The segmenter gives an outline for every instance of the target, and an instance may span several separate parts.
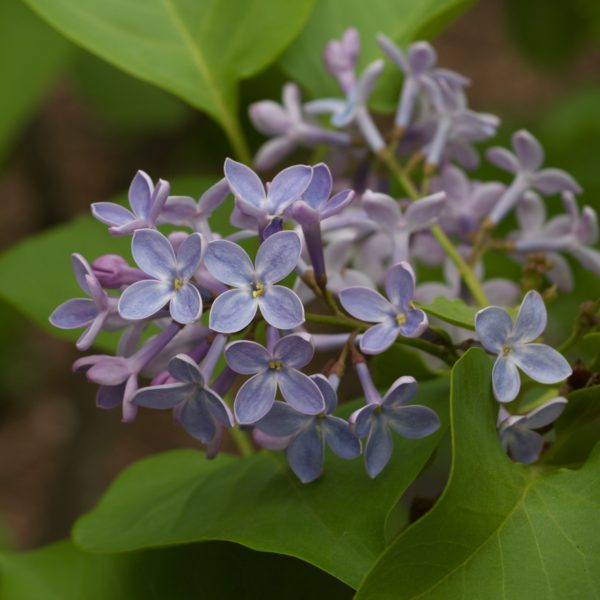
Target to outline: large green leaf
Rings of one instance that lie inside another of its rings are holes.
[[[479,309],[477,307],[469,306],[459,299],[449,299],[440,295],[430,305],[417,305],[428,314],[453,325],[472,330],[475,330],[475,315]]]
[[[450,481],[442,498],[430,513],[410,527],[388,548],[361,586],[358,596],[361,600],[474,598],[524,600],[539,598],[575,599],[596,597],[600,588],[600,540],[596,526],[600,505],[600,452],[596,451],[582,470],[544,470],[512,463],[502,451],[494,427],[497,409],[491,395],[491,362],[480,349],[472,349],[455,365],[451,381],[451,420],[454,455]]]
[[[18,0],[1,0],[0,5],[0,79],[2,83],[2,91],[0,95],[0,162],[4,158],[9,147],[20,128],[37,106],[48,86],[65,67],[68,61],[71,49],[70,44],[45,24]]]
[[[81,3],[67,0],[25,0],[55,27],[78,44],[133,75],[171,91],[194,106],[208,113],[221,124],[242,159],[249,159],[237,117],[238,80],[254,75],[273,61],[298,33],[310,12],[315,0],[297,0],[290,2],[271,0],[90,0]]]
[[[76,523],[73,534],[77,544],[89,551],[111,552],[218,539],[237,542],[254,549],[295,556],[315,565],[355,588],[385,547],[384,526],[387,515],[403,492],[419,473],[433,452],[443,430],[421,441],[408,440],[395,436],[394,457],[381,476],[373,481],[367,477],[361,460],[345,461],[328,455],[325,476],[310,485],[301,485],[286,465],[283,456],[262,452],[245,459],[225,456],[207,462],[199,452],[175,451],[145,459],[124,471],[116,480],[94,510]],[[427,403],[443,414],[447,398],[447,379],[422,384],[417,402]]]
[[[319,0],[301,34],[285,52],[281,59],[280,64],[289,76],[303,85],[313,97],[331,96],[335,97],[341,95],[336,80],[326,71],[322,60],[324,47],[328,40],[340,37],[344,30],[350,27],[357,27],[361,35],[361,54],[359,64],[360,69],[373,60],[384,56],[376,42],[375,34],[384,33],[399,44],[406,44],[422,35],[431,37],[473,2],[471,0],[380,0]],[[397,99],[400,76],[396,68],[388,65],[374,97],[374,107],[384,111],[392,109]]]
[[[186,600],[198,599],[229,600],[236,598],[282,598],[293,600],[303,600],[316,590],[328,599],[339,600],[352,598],[352,590],[337,580],[300,561],[286,557],[254,552],[238,545],[217,542],[114,555],[89,554],[78,549],[68,542],[61,542],[45,548],[23,554],[0,555],[0,600],[147,600],[151,599]]]

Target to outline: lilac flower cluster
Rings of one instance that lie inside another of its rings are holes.
[[[416,440],[434,433],[441,424],[431,407],[410,404],[419,386],[413,377],[401,375],[384,395],[377,390],[368,362],[394,345],[407,345],[451,365],[464,349],[467,331],[437,320],[431,328],[425,307],[439,296],[481,305],[475,321],[478,340],[470,340],[497,357],[493,371],[493,391],[501,405],[499,432],[502,444],[516,461],[533,462],[542,450],[541,436],[533,431],[557,418],[566,400],[559,397],[522,415],[509,413],[505,406],[520,394],[520,370],[540,384],[557,384],[570,375],[571,368],[559,352],[537,341],[546,327],[546,307],[538,291],[526,292],[514,324],[509,310],[487,304],[515,305],[523,291],[512,280],[484,279],[481,254],[500,247],[522,265],[532,253],[545,253],[552,266],[544,275],[565,290],[572,284],[565,253],[600,275],[600,253],[592,247],[598,240],[596,213],[589,207],[577,210],[578,184],[562,170],[542,168],[543,150],[532,135],[522,130],[513,136],[513,153],[499,148],[488,151],[489,161],[515,175],[512,184],[471,180],[465,171],[480,162],[473,143],[494,136],[499,119],[467,108],[466,77],[436,66],[437,56],[428,42],[417,42],[404,52],[382,35],[377,39],[384,53],[405,76],[390,134],[381,131],[369,108],[369,99],[385,63],[376,60],[360,75],[356,71],[361,42],[352,28],[325,47],[324,63],[341,87],[343,98],[319,99],[302,104],[296,84],[285,84],[282,106],[269,100],[250,106],[250,119],[269,139],[256,155],[255,167],[268,170],[298,147],[319,147],[326,162],[286,167],[264,182],[250,167],[227,158],[221,179],[198,199],[170,194],[170,184],[138,171],[129,190],[130,209],[107,201],[92,205],[92,214],[116,236],[130,235],[132,262],[116,254],[97,257],[90,266],[79,254],[72,255],[74,274],[86,297],[66,301],[49,318],[57,328],[84,329],[76,347],[87,351],[101,330],[121,332],[115,355],[90,355],[77,360],[73,368],[98,385],[97,403],[100,408],[121,407],[124,422],[135,418],[138,408],[171,409],[177,422],[215,457],[229,429],[250,432],[255,445],[286,452],[290,467],[302,482],[312,481],[322,474],[326,447],[343,460],[363,456],[368,476],[377,477],[392,457],[393,434]],[[347,420],[337,416],[338,387],[350,355],[365,399]],[[503,240],[491,238],[493,227],[515,208],[520,228]],[[567,213],[547,221],[542,197],[561,192]],[[444,268],[446,282],[428,281],[417,285],[415,273],[424,265]],[[225,239],[211,226],[217,209],[237,230]],[[390,192],[391,177],[399,175],[407,196],[396,199]],[[343,329],[333,334],[308,330],[317,322]],[[335,353],[319,374],[315,353]],[[390,167],[390,174],[373,167],[374,157]],[[413,171],[422,170],[422,184],[412,183]]]

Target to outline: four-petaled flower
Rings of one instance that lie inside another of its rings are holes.
[[[178,382],[144,388],[137,391],[131,401],[138,406],[155,409],[176,409],[177,420],[190,435],[206,444],[213,440],[221,426],[228,428],[234,425],[233,416],[230,410],[220,396],[210,389],[201,369],[190,356],[183,354],[178,354],[169,362],[168,369],[170,376]]]
[[[542,435],[532,430],[545,427],[555,421],[560,416],[568,401],[562,397],[556,397],[524,415],[511,415],[501,406],[498,421],[499,436],[503,447],[515,461],[526,464],[530,464],[536,462],[544,446],[544,439]]]
[[[292,334],[282,338],[275,343],[271,352],[256,342],[242,340],[229,343],[225,350],[225,358],[231,369],[238,373],[253,376],[242,385],[237,394],[234,405],[234,412],[237,420],[244,425],[254,423],[266,415],[273,405],[278,386],[283,397],[292,407],[305,414],[319,414],[324,408],[324,398],[318,386],[306,375],[298,370],[310,362],[314,353],[313,345],[300,335]]]
[[[389,300],[376,291],[365,287],[352,287],[344,289],[340,292],[339,297],[343,307],[349,314],[358,319],[369,322],[378,323],[363,334],[360,341],[361,351],[367,354],[379,354],[391,346],[399,335],[406,337],[418,337],[424,332],[428,325],[427,315],[421,310],[413,307],[412,302],[415,286],[415,278],[413,270],[407,262],[401,262],[390,268],[386,276],[385,287]]]
[[[171,316],[175,321],[183,324],[190,323],[198,319],[202,312],[202,300],[198,288],[190,281],[200,265],[202,249],[202,236],[197,233],[189,235],[181,245],[176,254],[170,241],[160,232],[150,229],[143,229],[135,231],[132,242],[132,255],[140,269],[153,278],[134,283],[125,289],[119,300],[118,309],[121,316],[126,319],[133,320],[145,319],[155,314],[168,303]]]
[[[297,265],[301,250],[300,240],[296,232],[284,231],[269,236],[260,246],[256,256],[256,269],[245,251],[238,244],[225,240],[218,240],[208,243],[205,259],[206,268],[218,280],[235,288],[218,295],[213,304],[210,313],[210,328],[221,333],[232,333],[240,331],[250,323],[259,309],[266,322],[279,329],[292,329],[300,325],[304,320],[304,309],[298,296],[288,288],[275,284],[288,275]]]
[[[121,235],[130,234],[138,229],[147,228],[154,228],[167,199],[170,191],[169,183],[161,179],[155,187],[150,177],[144,172],[140,170],[136,174],[130,186],[128,196],[131,210],[113,202],[100,202],[92,204],[92,213],[95,218],[109,226],[110,233],[114,235]]]
[[[327,444],[336,455],[344,459],[352,459],[360,455],[361,449],[360,442],[345,420],[331,415],[337,405],[336,393],[327,379],[322,375],[314,375],[310,377],[320,389],[325,401],[325,408],[323,412],[316,415],[303,414],[284,402],[276,401],[267,415],[256,423],[256,428],[274,438],[289,438],[287,445],[287,457],[290,467],[303,483],[308,483],[316,479],[321,475],[323,468],[325,444]]]
[[[475,327],[481,343],[488,352],[497,355],[492,374],[493,388],[496,399],[501,402],[510,402],[515,399],[520,389],[519,368],[532,379],[543,384],[553,384],[562,381],[572,373],[571,368],[566,360],[558,351],[544,344],[532,342],[542,335],[547,323],[547,312],[542,298],[537,291],[529,291],[521,304],[514,326],[510,315],[502,308],[493,306],[480,310],[475,316]]]

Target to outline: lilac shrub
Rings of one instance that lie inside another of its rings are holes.
[[[124,422],[133,420],[139,409],[172,410],[175,422],[206,447],[208,458],[216,455],[228,431],[273,451],[285,451],[291,469],[302,482],[311,482],[323,474],[327,447],[345,461],[363,456],[367,474],[374,479],[384,470],[392,455],[395,435],[417,443],[440,428],[441,420],[431,406],[412,404],[420,384],[399,365],[396,379],[386,392],[379,391],[371,370],[379,355],[400,347],[419,353],[444,374],[470,346],[481,347],[493,357],[493,394],[499,403],[498,440],[515,462],[536,462],[547,440],[535,429],[548,428],[567,404],[558,388],[573,372],[563,354],[542,340],[547,324],[546,303],[574,285],[567,256],[600,276],[597,216],[591,207],[578,208],[579,184],[565,171],[545,167],[541,143],[523,129],[512,136],[512,150],[492,147],[485,154],[490,163],[512,175],[512,182],[480,181],[469,174],[481,161],[476,144],[495,135],[500,119],[467,107],[468,78],[437,65],[437,54],[430,44],[419,41],[402,50],[382,35],[376,38],[385,56],[404,76],[394,119],[387,122],[371,113],[370,100],[384,66],[383,57],[357,72],[361,44],[357,31],[351,28],[324,48],[325,67],[341,86],[341,97],[303,101],[296,83],[285,84],[281,104],[267,99],[250,106],[250,120],[268,139],[257,152],[254,167],[270,174],[261,178],[251,167],[226,158],[222,178],[198,199],[171,195],[169,184],[138,171],[129,190],[130,209],[106,201],[92,205],[92,213],[115,236],[131,236],[132,263],[115,253],[95,258],[91,266],[77,253],[72,258],[76,279],[87,298],[70,299],[54,311],[49,319],[55,327],[84,330],[76,346],[87,351],[101,330],[121,331],[116,355],[90,355],[77,360],[73,368],[98,385],[97,405],[105,409],[121,407]],[[486,278],[482,260],[490,252],[501,252],[524,269],[521,280]],[[338,412],[338,389],[351,361],[363,390],[350,410]],[[298,148],[317,148],[321,162],[288,166],[273,174],[272,169]],[[560,194],[566,213],[547,218],[546,199]],[[236,232],[223,238],[212,216],[228,217]],[[461,313],[433,308],[440,299]],[[512,231],[506,216],[515,212],[518,228]],[[575,335],[582,336],[586,327],[580,323]],[[539,265],[532,279],[531,262]]]

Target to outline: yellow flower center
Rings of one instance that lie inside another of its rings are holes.
[[[396,321],[399,326],[403,325],[406,323],[407,319],[406,315],[403,313],[398,313],[396,316]]]
[[[262,297],[264,294],[264,284],[257,282],[254,286],[252,293],[253,298]]]
[[[269,369],[276,370],[278,371],[281,370],[283,365],[282,365],[281,361],[277,360],[273,360],[269,362]]]
[[[174,287],[175,291],[177,291],[181,290],[185,283],[183,279],[181,278],[176,278],[174,281]]]
[[[502,349],[502,355],[506,355],[510,353],[512,349],[509,345],[504,345]]]

